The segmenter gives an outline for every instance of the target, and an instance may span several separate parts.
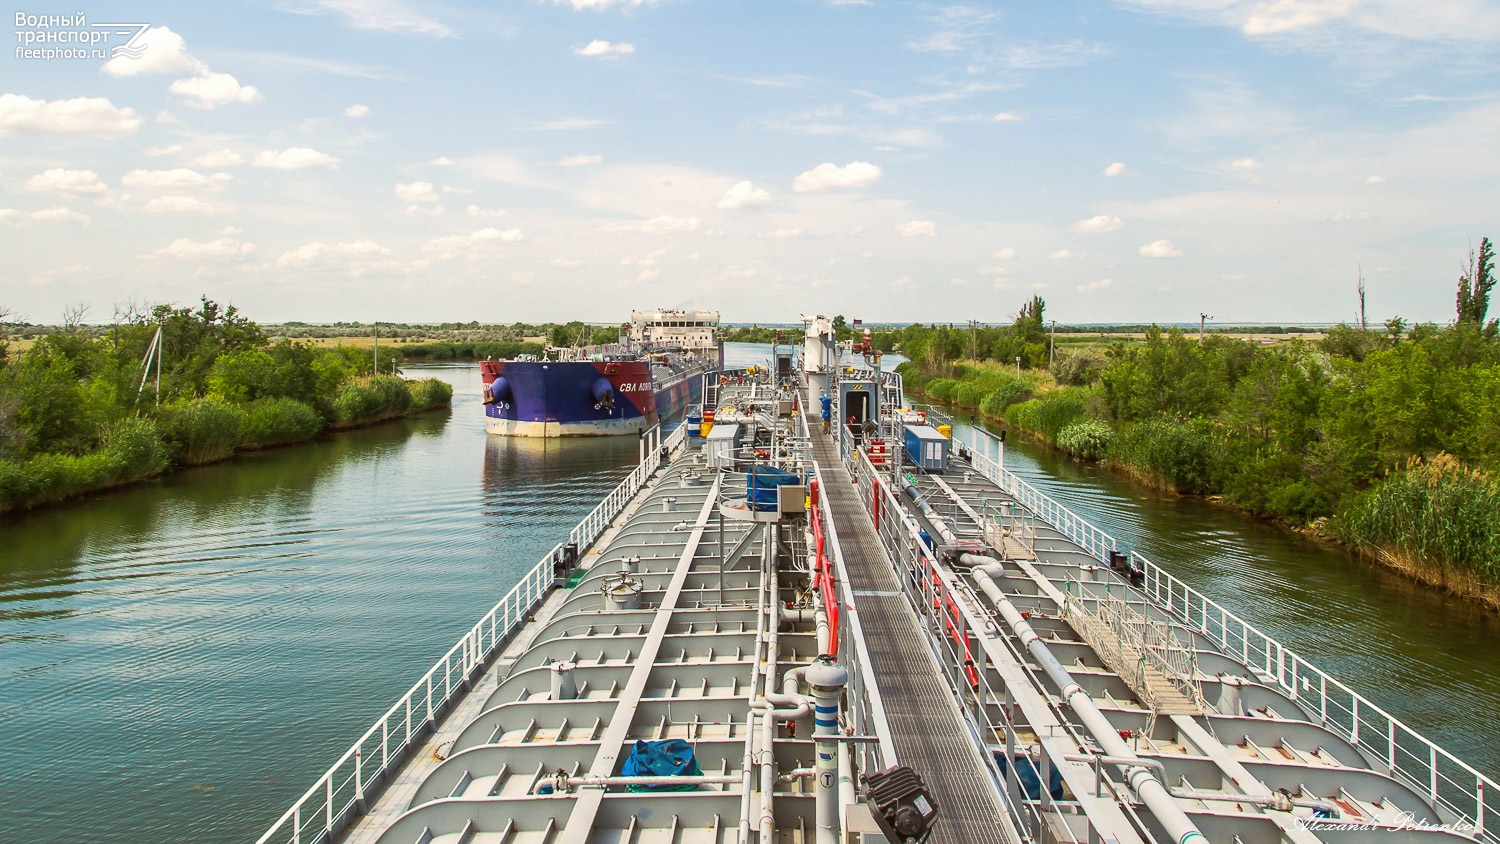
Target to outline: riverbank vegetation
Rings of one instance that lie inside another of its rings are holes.
[[[1098,460],[1158,488],[1219,498],[1232,506],[1337,538],[1359,552],[1425,579],[1500,602],[1500,334],[1487,311],[1495,260],[1487,238],[1460,281],[1455,321],[1445,326],[1390,320],[1378,329],[1339,325],[1317,340],[1262,344],[1211,334],[1200,339],[1175,328],[1148,327],[1139,343],[1114,342],[1100,351],[1054,351],[1043,318],[1045,303],[1034,296],[1008,328],[980,330],[911,326],[882,338],[912,359],[903,369],[908,389],[1009,425],[1081,460]]]
[[[130,313],[106,329],[86,330],[76,323],[36,337],[23,351],[12,353],[0,335],[0,511],[29,507],[152,477],[175,466],[190,466],[222,460],[239,451],[307,441],[330,429],[354,427],[450,404],[451,386],[435,379],[412,381],[374,372],[375,360],[369,351],[347,347],[323,347],[285,338],[271,341],[263,329],[237,312],[204,298],[197,310],[161,305],[145,313]],[[399,363],[399,352],[381,349],[381,372]],[[161,332],[160,355],[149,356],[159,326]]]

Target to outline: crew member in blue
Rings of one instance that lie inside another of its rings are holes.
[[[820,397],[821,407],[822,433],[826,435],[830,433],[831,415],[831,398],[825,393]]]

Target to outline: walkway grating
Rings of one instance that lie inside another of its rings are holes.
[[[1002,842],[999,797],[938,665],[918,626],[918,622],[852,484],[830,437],[816,432],[819,419],[809,415],[815,458],[821,468],[836,533],[857,601],[866,642],[900,764],[912,766],[937,799],[941,814],[930,841],[936,844],[969,844],[973,842]]]

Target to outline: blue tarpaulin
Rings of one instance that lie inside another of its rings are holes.
[[[1035,766],[1029,757],[1020,756],[1014,771],[1026,800],[1039,800],[1041,788],[1040,778]],[[1064,795],[1062,779],[1059,770],[1054,766],[1050,768],[1049,785],[1050,796],[1054,799],[1062,799]],[[1005,752],[996,752],[994,758],[1003,777],[1007,770],[1007,758]]]
[[[801,476],[765,465],[753,465],[747,471],[747,497],[750,509],[760,511],[774,511],[777,507],[777,488],[784,485],[798,485],[801,481]]]
[[[693,747],[685,741],[678,739],[656,741],[638,740],[623,764],[622,775],[627,777],[644,776],[702,776],[703,772],[696,760]],[[681,785],[653,785],[627,786],[630,792],[687,791],[697,789],[696,785],[685,784]]]

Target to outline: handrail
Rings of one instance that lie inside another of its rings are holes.
[[[1390,775],[1417,789],[1464,824],[1471,824],[1474,836],[1487,841],[1500,841],[1500,834],[1486,829],[1487,818],[1500,810],[1500,785],[1411,728],[1381,708],[1136,552],[1131,556],[1145,571],[1145,592],[1152,602],[1196,632],[1219,644],[1229,656],[1236,656],[1264,682],[1273,683],[1330,729],[1382,762]]]
[[[365,808],[367,799],[379,790],[412,749],[417,739],[435,727],[437,718],[446,712],[552,589],[555,583],[553,565],[564,545],[558,543],[400,698],[257,840],[257,844],[279,841],[301,844],[305,841],[329,841]],[[582,555],[663,463],[659,449],[652,449],[624,480],[572,529],[568,538]],[[679,426],[663,443],[671,453],[686,438],[686,426]]]
[[[1265,681],[1276,685],[1331,729],[1384,764],[1388,774],[1411,786],[1453,815],[1458,825],[1471,825],[1475,838],[1500,843],[1500,834],[1486,829],[1488,817],[1500,812],[1500,785],[1343,684],[1135,551],[1131,551],[1132,567],[1145,571],[1144,591],[1153,604],[1220,646]],[[976,436],[971,462],[975,468],[1096,558],[1107,562],[1107,551],[1118,549],[1114,539],[979,451]],[[1055,513],[1061,523],[1048,516]]]

